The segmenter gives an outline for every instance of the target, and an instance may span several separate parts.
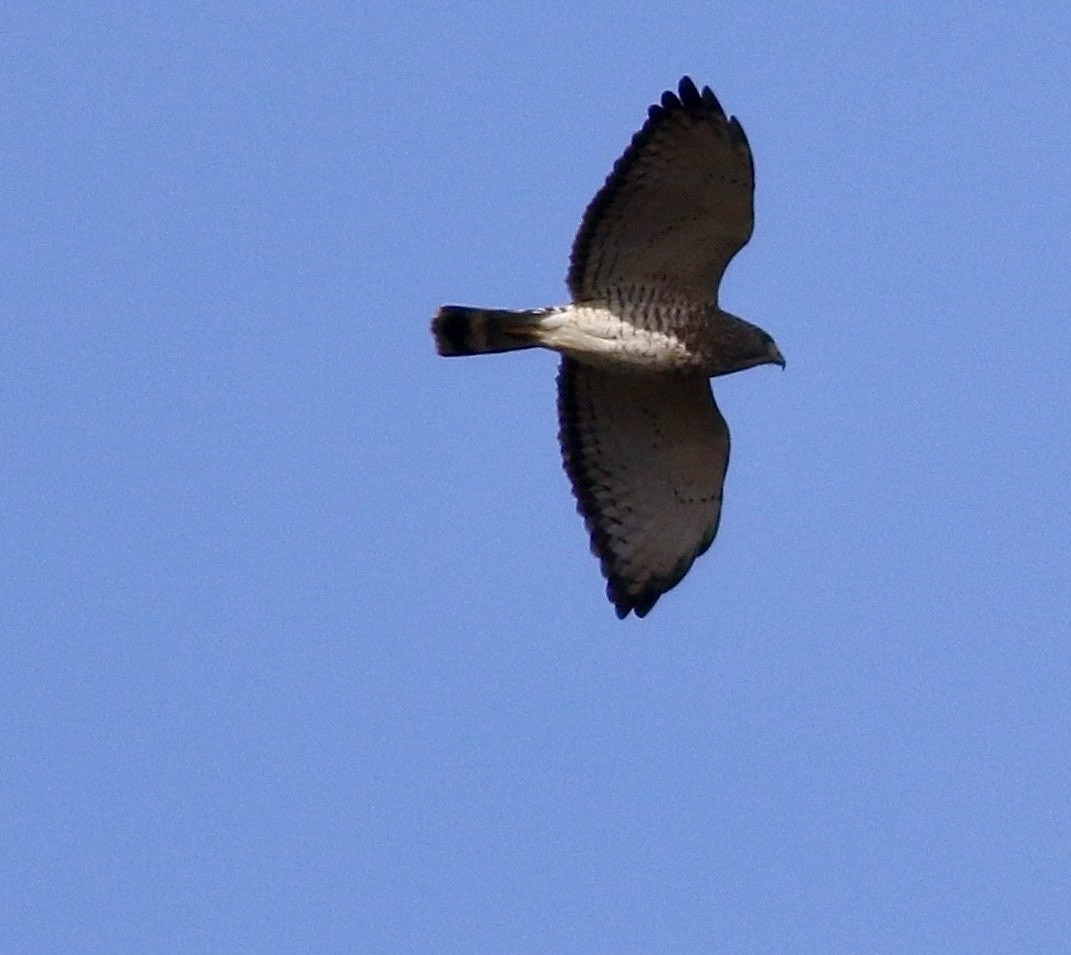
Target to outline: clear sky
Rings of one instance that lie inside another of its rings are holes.
[[[832,955],[1067,952],[1071,947],[1071,277],[1071,16],[1066,3],[439,3],[55,4],[16,2],[0,11],[0,637],[0,951],[16,953],[810,953]],[[584,207],[654,100],[688,72],[746,126],[757,160],[757,233],[726,274],[722,304],[773,333],[788,361],[715,383],[734,440],[721,529],[712,549],[644,621],[615,619],[557,458],[553,355],[536,352],[448,362],[435,356],[427,323],[441,302],[524,307],[562,302],[569,245]]]

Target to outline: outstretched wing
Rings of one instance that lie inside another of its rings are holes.
[[[708,301],[716,297],[718,284],[731,258],[750,238],[753,227],[754,174],[752,156],[744,131],[735,117],[729,120],[709,86],[699,92],[689,77],[681,79],[677,94],[665,92],[659,105],[650,106],[648,120],[630,144],[587,209],[574,243],[567,282],[574,301],[599,300],[615,289],[642,288],[655,297]]]
[[[612,371],[563,358],[558,377],[559,438],[566,470],[608,584],[606,592],[621,619],[631,611],[642,618],[662,595],[681,580],[696,558],[710,546],[719,524],[723,483],[729,456],[729,429],[716,406],[707,378]]]

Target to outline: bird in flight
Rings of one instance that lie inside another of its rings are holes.
[[[663,593],[674,587],[711,543],[718,529],[729,450],[729,430],[714,400],[708,379],[764,364],[785,365],[777,345],[764,330],[718,307],[718,287],[727,265],[753,232],[754,163],[747,139],[737,118],[728,118],[709,86],[700,90],[685,76],[676,90],[664,92],[586,210],[573,245],[567,279],[571,304],[531,310],[506,310],[444,305],[432,320],[432,331],[440,356],[461,356],[542,347],[562,355],[557,379],[559,436],[563,462],[618,618],[646,615]]]

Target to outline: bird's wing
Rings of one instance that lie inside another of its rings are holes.
[[[702,302],[716,296],[719,280],[732,257],[750,238],[753,227],[754,170],[750,148],[740,122],[727,116],[708,86],[700,92],[687,76],[680,81],[678,93],[664,92],[660,104],[649,107],[649,118],[617,162],[604,185],[587,208],[573,246],[567,282],[575,302],[604,299],[609,291],[640,287],[655,297],[680,298],[683,294]]]
[[[716,406],[707,378],[611,371],[563,358],[558,375],[559,435],[564,464],[608,585],[607,594],[621,619],[631,611],[642,618],[664,592],[675,586],[712,542],[719,524],[723,483],[729,457],[729,432]]]

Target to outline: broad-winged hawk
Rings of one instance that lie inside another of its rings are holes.
[[[564,463],[618,617],[647,614],[662,594],[677,584],[713,540],[718,527],[729,448],[729,430],[714,401],[708,379],[766,363],[785,365],[779,349],[767,332],[719,308],[718,286],[728,263],[753,234],[753,158],[740,122],[727,116],[709,87],[700,90],[685,76],[674,93],[665,92],[588,207],[574,243],[567,280],[572,300],[570,305],[523,311],[443,306],[433,320],[432,329],[440,355],[454,356],[542,347],[562,353],[558,381],[559,436]]]

